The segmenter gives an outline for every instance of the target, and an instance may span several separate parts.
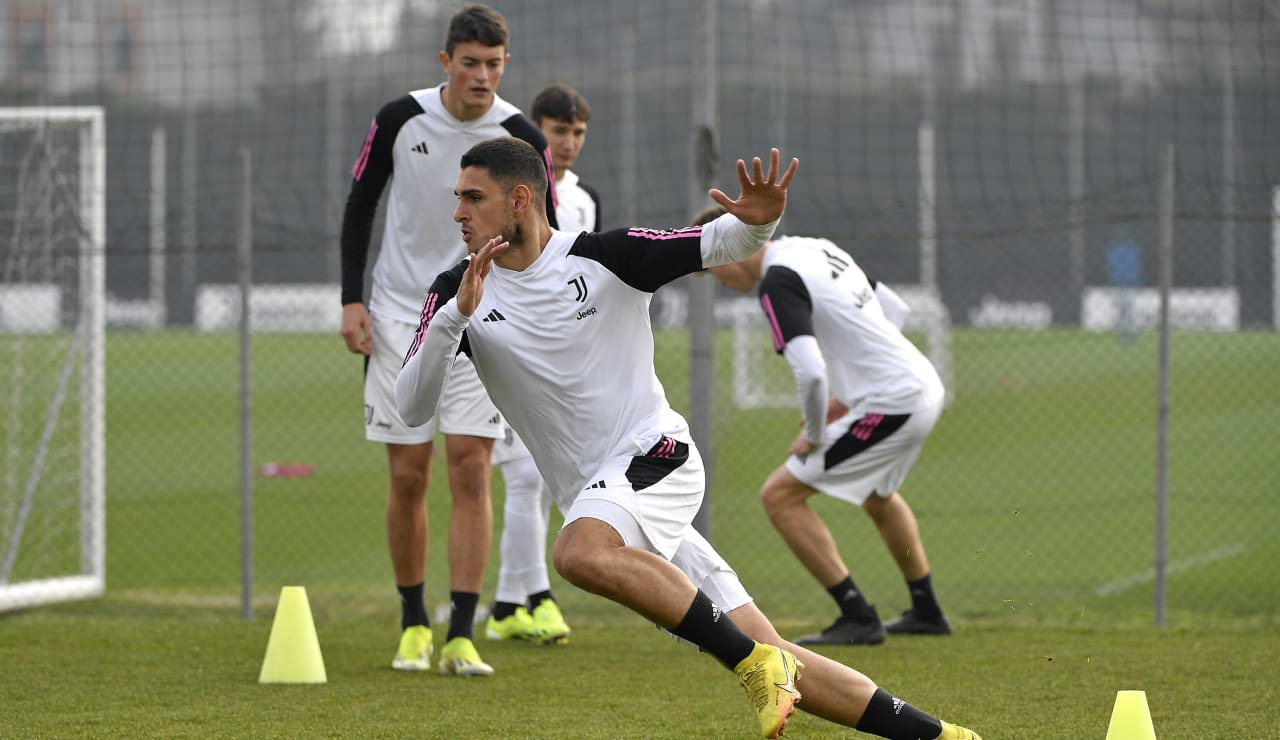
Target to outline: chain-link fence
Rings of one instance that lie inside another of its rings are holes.
[[[493,2],[512,26],[512,57],[499,94],[524,108],[543,85],[561,80],[584,92],[594,112],[577,173],[601,193],[605,227],[684,225],[698,157],[717,152],[718,185],[732,187],[734,160],[778,148],[802,162],[780,232],[830,237],[872,275],[917,298],[911,334],[946,373],[952,400],[902,490],[917,513],[942,604],[957,619],[1150,622],[1160,582],[1173,623],[1274,623],[1280,506],[1280,379],[1277,226],[1280,18],[1269,2],[767,2],[538,2]],[[105,263],[106,594],[122,601],[238,605],[246,563],[258,597],[272,599],[282,584],[307,584],[316,614],[397,613],[382,516],[387,484],[384,450],[362,438],[361,363],[338,338],[338,232],[351,169],[369,119],[386,99],[439,82],[438,52],[451,6],[430,2],[284,2],[0,2],[0,106],[102,106],[105,127]],[[798,430],[789,367],[771,352],[763,328],[717,293],[714,382],[691,388],[688,281],[662,289],[655,300],[659,373],[676,408],[689,414],[711,399],[709,533],[771,615],[813,621],[832,604],[769,525],[756,494]],[[0,201],[1,387],[0,549],[15,551],[6,581],[61,561],[75,572],[76,537],[56,533],[56,523],[94,516],[41,470],[86,464],[94,450],[51,430],[67,428],[54,360],[35,360],[38,342],[74,325],[32,329],[31,285],[48,285],[53,268],[78,276],[79,241],[60,248],[19,186]],[[816,500],[858,582],[884,614],[909,606],[907,591],[868,518],[852,506]],[[252,246],[251,455],[243,462],[236,244]],[[442,459],[432,469],[428,600],[443,604],[448,495]],[[38,140],[0,138],[0,172],[12,184],[57,161]],[[614,611],[554,580],[569,617]],[[715,135],[698,147],[694,101],[712,99]],[[1162,253],[1171,261],[1167,346],[1160,339]],[[714,58],[696,29],[714,20]]]

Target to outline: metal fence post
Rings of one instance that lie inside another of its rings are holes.
[[[248,147],[241,147],[242,180],[239,237],[237,248],[237,270],[240,293],[239,339],[241,476],[240,483],[241,505],[242,603],[242,614],[245,619],[252,619],[253,573],[253,532],[252,423],[251,374],[251,329],[250,298],[252,274],[252,157]]]

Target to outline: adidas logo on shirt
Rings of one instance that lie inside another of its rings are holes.
[[[412,151],[418,152],[424,154],[429,154],[428,148],[426,142],[422,142],[412,148]]]
[[[492,309],[482,320],[482,322],[489,322],[506,321],[505,317],[496,309]]]

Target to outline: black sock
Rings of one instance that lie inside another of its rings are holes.
[[[430,623],[424,603],[424,582],[411,586],[396,586],[400,596],[402,611],[402,629],[418,625],[430,627]]]
[[[531,612],[545,600],[554,600],[552,593],[548,588],[548,590],[529,595],[529,608]]]
[[[472,626],[479,597],[478,593],[451,591],[450,596],[451,605],[450,624],[446,640],[461,637],[472,638],[473,634]]]
[[[517,603],[496,601],[491,613],[494,618],[498,620],[504,619],[513,615],[518,607],[523,606]]]
[[[876,614],[857,587],[850,575],[841,581],[827,589],[829,593],[836,602],[844,617],[860,621],[867,621],[875,618]]]
[[[675,635],[696,645],[703,651],[710,653],[731,670],[750,654],[755,646],[755,641],[750,638],[709,599],[702,591],[698,590],[692,603],[683,619],[671,632]]]
[[[855,728],[859,731],[894,740],[932,740],[938,737],[942,730],[940,720],[895,697],[878,687]]]
[[[916,616],[923,619],[937,619],[943,615],[931,585],[931,574],[927,574],[916,581],[907,581],[912,603],[912,609]]]

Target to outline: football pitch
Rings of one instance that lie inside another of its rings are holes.
[[[1058,330],[1043,332],[956,332],[953,339],[954,399],[902,489],[916,511],[942,602],[960,620],[1026,621],[1070,625],[1152,624],[1156,527],[1157,373],[1155,336],[1127,346],[1110,335]],[[108,341],[107,386],[108,591],[150,600],[172,595],[238,599],[241,563],[238,350],[234,336],[171,332],[160,334],[114,333]],[[1269,565],[1280,560],[1280,466],[1273,455],[1280,438],[1280,337],[1270,331],[1229,335],[1177,334],[1171,344],[1167,581],[1170,625],[1271,624],[1280,578]],[[281,585],[308,585],[314,603],[331,615],[383,611],[388,568],[381,514],[386,478],[382,448],[362,440],[359,357],[347,355],[336,337],[320,335],[257,335],[252,346],[253,463],[309,463],[315,472],[303,478],[255,478],[252,498],[254,573],[258,596],[271,600]],[[769,525],[756,498],[760,484],[777,464],[799,428],[796,408],[740,409],[733,400],[728,334],[719,346],[709,469],[711,536],[769,614],[808,625],[827,618],[831,606]],[[887,615],[907,606],[905,590],[867,517],[852,507],[820,496],[813,503],[828,521],[860,585]],[[675,409],[688,412],[688,338],[683,332],[661,332],[655,362]],[[429,563],[443,568],[448,502],[442,459],[433,468],[429,500],[432,541]],[[785,361],[762,354],[783,389],[791,382]],[[564,594],[579,615],[597,610],[594,597]],[[447,598],[443,583],[428,581],[431,602]],[[495,514],[501,516],[501,478],[495,474]]]
[[[755,729],[741,689],[723,669],[662,637],[629,612],[551,578],[576,637],[563,651],[500,643],[479,645],[499,673],[491,682],[396,674],[387,667],[399,627],[382,524],[386,462],[360,429],[360,359],[346,354],[337,335],[258,335],[252,340],[253,461],[308,464],[311,475],[253,478],[254,620],[240,619],[241,531],[238,346],[234,336],[175,332],[110,334],[107,349],[107,597],[0,617],[0,692],[9,697],[0,728],[17,736],[318,736],[741,737]],[[903,489],[919,518],[940,597],[957,630],[953,638],[893,640],[881,647],[830,650],[904,698],[993,737],[1102,737],[1117,689],[1145,689],[1159,737],[1269,737],[1280,678],[1276,617],[1280,471],[1273,454],[1280,439],[1280,339],[1273,332],[1174,335],[1169,410],[1168,629],[1153,625],[1157,416],[1156,340],[1147,334],[1134,344],[1084,332],[956,332],[953,336],[955,396]],[[711,537],[785,636],[813,630],[835,617],[830,599],[794,560],[764,517],[755,493],[797,431],[796,409],[742,409],[733,401],[728,335],[717,349],[711,504]],[[282,585],[306,586],[330,677],[326,686],[261,686],[256,683],[276,598]],[[887,618],[908,605],[906,592],[867,518],[847,505],[817,501],[860,585]],[[444,569],[448,504],[442,459],[431,473],[428,607],[447,603]],[[688,337],[680,331],[658,334],[657,369],[677,410],[688,410]],[[787,737],[838,737],[852,733],[799,714]],[[782,390],[791,381],[784,361],[766,357],[777,369]],[[495,550],[482,603],[491,597],[497,562]],[[495,475],[495,510],[500,527],[501,484]]]

